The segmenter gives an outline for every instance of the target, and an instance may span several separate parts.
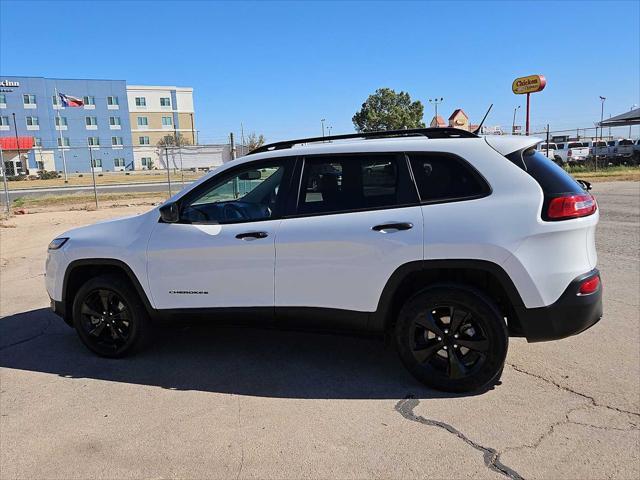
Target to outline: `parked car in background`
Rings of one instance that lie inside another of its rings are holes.
[[[575,142],[558,143],[555,157],[556,163],[564,165],[564,164],[584,163],[589,155],[589,148],[582,145],[582,142],[575,141]]]
[[[556,151],[557,147],[555,143],[540,143],[538,146],[538,150],[544,155],[548,158],[552,160],[555,160]]]
[[[629,139],[620,139],[616,140],[608,141],[609,150],[608,152],[610,157],[616,162],[620,162],[626,159],[630,159],[633,155],[633,150],[634,142]]]
[[[608,146],[606,141],[602,140],[598,141],[593,141],[589,142],[589,156],[601,156],[606,157],[608,154]]]

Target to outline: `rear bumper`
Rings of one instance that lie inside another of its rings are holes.
[[[581,275],[572,281],[565,291],[557,301],[551,305],[544,307],[528,309],[523,307],[515,309],[523,332],[528,342],[539,342],[559,339],[578,334],[586,330],[598,322],[603,315],[602,296],[602,282],[595,293],[587,295],[577,295],[581,283],[588,278],[599,275],[599,271],[595,269],[585,274]]]

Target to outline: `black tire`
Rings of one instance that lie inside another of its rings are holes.
[[[407,301],[402,308],[396,323],[395,334],[397,346],[403,364],[416,378],[431,388],[449,392],[470,392],[490,389],[500,379],[507,353],[509,336],[505,322],[495,304],[479,291],[460,285],[446,285],[442,284],[422,290]]]
[[[146,310],[133,286],[125,276],[112,274],[107,274],[92,278],[79,289],[74,299],[73,308],[73,324],[82,342],[93,352],[103,357],[116,358],[122,357],[137,351],[147,344],[151,334],[151,325]]]

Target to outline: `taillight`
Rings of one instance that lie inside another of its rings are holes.
[[[585,280],[579,285],[578,295],[588,295],[593,293],[597,291],[600,286],[601,281],[599,274]]]
[[[588,193],[582,194],[569,195],[553,198],[549,202],[547,210],[547,216],[549,220],[560,220],[569,219],[587,216],[593,214],[597,209],[597,204],[594,197]]]

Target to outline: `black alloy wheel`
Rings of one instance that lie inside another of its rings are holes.
[[[84,299],[81,306],[81,326],[89,339],[98,350],[117,351],[126,345],[131,335],[132,322],[129,308],[121,297],[111,290],[103,289],[97,289],[90,292]]]
[[[508,343],[508,334],[504,320],[491,300],[479,292],[459,286],[430,287],[411,298],[402,309],[396,327],[396,339],[402,361],[412,374],[432,388],[445,391],[462,392],[489,388],[499,380],[504,364]]]
[[[459,379],[471,375],[481,367],[486,358],[490,343],[480,325],[474,318],[472,313],[462,306],[438,304],[431,307],[421,315],[416,316],[412,322],[412,352],[416,361],[451,379]]]
[[[148,337],[150,328],[146,311],[137,294],[126,277],[118,275],[102,275],[91,279],[80,288],[75,297],[73,308],[73,318],[74,326],[82,342],[91,350],[101,356],[110,357],[121,357],[133,351],[143,345]]]

